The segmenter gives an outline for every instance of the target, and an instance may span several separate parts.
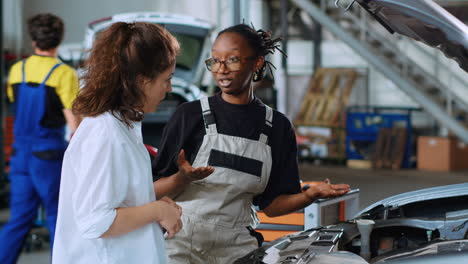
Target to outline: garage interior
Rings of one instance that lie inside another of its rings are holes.
[[[255,87],[255,93],[264,103],[285,114],[291,121],[296,131],[300,177],[303,182],[321,181],[327,178],[333,183],[346,183],[359,192],[359,211],[380,200],[390,196],[420,189],[468,182],[468,70],[439,50],[398,33],[392,34],[354,1],[298,0],[137,0],[130,2],[121,0],[81,1],[59,0],[0,0],[2,18],[0,47],[2,51],[0,79],[5,88],[10,65],[32,54],[31,41],[25,31],[25,20],[36,13],[49,12],[61,17],[65,20],[66,34],[59,51],[60,59],[79,71],[85,57],[85,32],[93,29],[91,25],[117,14],[141,14],[148,12],[185,15],[199,19],[212,26],[206,38],[210,44],[221,29],[243,22],[258,28],[271,30],[274,36],[283,38],[281,46],[289,57],[283,58],[277,54],[270,57],[277,69]],[[0,147],[4,150],[0,156],[4,169],[0,177],[0,224],[5,223],[9,218],[8,200],[9,192],[8,169],[12,149],[14,116],[4,91],[1,96],[2,125]],[[50,251],[47,232],[40,213],[35,227],[30,231],[18,264],[50,264]],[[142,123],[145,143],[157,147],[166,121],[180,103],[198,98],[187,99],[176,95],[170,96],[157,112],[146,116]],[[434,2],[462,22],[468,35],[468,0],[438,0]],[[212,95],[219,89],[203,65],[197,72],[199,79],[188,80],[202,95]],[[210,56],[200,51],[200,55],[205,59]]]

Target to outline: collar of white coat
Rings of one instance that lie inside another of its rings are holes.
[[[140,121],[134,121],[130,122],[130,126],[128,126],[121,121],[123,126],[126,126],[129,131],[129,132],[135,136],[135,142],[138,143],[143,143],[142,128],[142,122]],[[120,118],[120,113],[116,112],[115,114]],[[108,112],[107,113],[107,114],[112,116],[112,113]],[[115,116],[114,118],[116,118]]]
[[[137,141],[137,143],[143,143],[142,128],[142,122],[140,121],[136,122],[132,122],[132,128],[128,128],[135,134]]]

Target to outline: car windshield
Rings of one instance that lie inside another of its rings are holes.
[[[184,70],[191,71],[193,67],[195,67],[199,58],[201,51],[202,47],[203,39],[199,37],[182,34],[178,34],[170,32],[175,36],[179,42],[181,49],[179,54],[177,57],[177,66]],[[100,30],[95,37],[96,38],[99,33],[104,30]]]
[[[177,58],[177,66],[176,64],[177,69],[188,71],[192,71],[193,68],[196,67],[201,51],[202,47],[203,39],[193,36],[186,35],[182,34],[174,34],[179,42],[181,48],[180,53]]]

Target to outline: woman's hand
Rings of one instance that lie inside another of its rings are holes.
[[[346,184],[331,184],[329,180],[327,179],[322,182],[318,182],[310,184],[309,183],[310,187],[305,191],[305,194],[309,199],[314,200],[322,198],[331,198],[343,195],[350,191],[350,186]]]
[[[159,201],[165,202],[169,204],[170,205],[171,205],[175,208],[180,211],[181,215],[182,213],[182,208],[170,198],[166,196],[162,197]]]
[[[184,150],[181,150],[179,154],[178,161],[179,173],[182,178],[186,181],[189,182],[203,179],[205,178],[214,172],[214,168],[210,166],[203,167],[193,168],[191,164],[185,159]]]
[[[182,216],[182,209],[174,201],[167,197],[164,197],[156,202],[159,210],[158,213],[158,217],[156,220],[161,226],[161,227],[167,231],[167,238],[171,238],[178,232],[179,232],[182,227],[181,214]]]
[[[178,157],[178,171],[168,177],[162,177],[154,182],[154,187],[157,197],[165,197],[163,196],[175,197],[179,194],[193,181],[201,180],[205,178],[214,172],[214,168],[210,166],[195,168],[185,159],[184,150],[181,150]]]

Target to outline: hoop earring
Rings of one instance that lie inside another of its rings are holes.
[[[258,71],[254,71],[253,74],[253,81],[255,82],[259,80],[259,76]]]

